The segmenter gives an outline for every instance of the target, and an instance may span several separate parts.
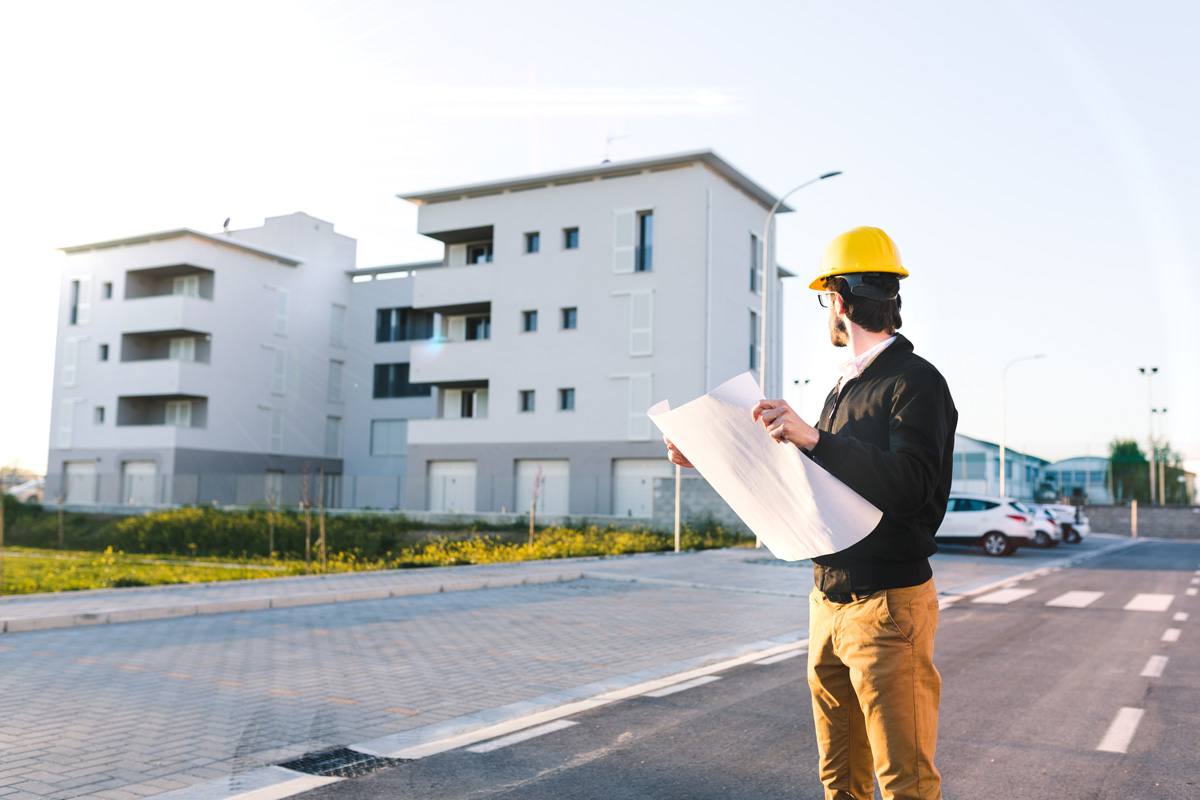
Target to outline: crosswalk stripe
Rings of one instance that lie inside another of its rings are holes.
[[[1028,596],[1033,594],[1038,590],[1032,589],[1022,589],[1008,588],[984,594],[971,600],[973,603],[996,604],[1007,604]]]
[[[1168,660],[1167,656],[1158,655],[1151,656],[1140,674],[1143,677],[1161,677],[1163,673]]]
[[[1200,577],[1193,577],[1190,582],[1192,585],[1196,585],[1200,584]]]
[[[1119,710],[1096,749],[1100,751],[1119,753],[1126,753],[1144,713],[1144,709],[1124,707]]]
[[[1173,617],[1173,621],[1180,622],[1184,622],[1188,620],[1189,616],[1187,612],[1181,612],[1176,612]]]
[[[768,665],[776,663],[796,657],[807,651],[802,650],[798,650],[796,651],[783,653],[760,660],[752,663],[758,665]]]
[[[1069,591],[1047,602],[1046,606],[1077,608],[1083,608],[1088,606],[1101,597],[1105,593],[1098,591]]]
[[[576,725],[575,721],[560,719],[479,744],[466,748],[468,752],[481,753],[489,752],[513,744],[570,727]]]
[[[720,680],[720,677],[715,675],[708,675],[653,691],[647,692],[645,696],[658,698],[699,686],[715,681]]]
[[[1198,592],[1196,587],[1188,587],[1185,593],[1189,596],[1197,596]]]
[[[1170,594],[1138,593],[1124,607],[1125,610],[1145,611],[1165,611],[1170,606],[1175,596]]]
[[[1178,641],[1182,630],[1178,628],[1167,628],[1161,637],[1161,641],[1166,642],[1174,642]]]

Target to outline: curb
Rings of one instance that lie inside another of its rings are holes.
[[[336,593],[325,592],[218,601],[207,603],[190,603],[43,616],[0,619],[0,633],[16,633],[97,625],[168,619],[191,616],[291,608],[303,606],[355,602],[473,590],[507,588],[528,585],[569,582],[582,579],[585,573],[574,570],[533,577],[511,578],[504,577],[483,580],[451,582],[421,587],[374,588]]]

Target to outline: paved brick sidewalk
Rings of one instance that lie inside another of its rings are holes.
[[[675,662],[706,659],[756,641],[803,636],[811,570],[773,561],[765,551],[735,550],[370,574],[260,582],[306,595],[321,580],[330,596],[366,581],[411,580],[452,582],[481,576],[529,576],[566,568],[590,576],[565,582],[472,591],[413,594],[382,599],[8,634],[0,638],[0,695],[6,699],[0,722],[0,798],[142,797],[251,770],[316,749],[359,742],[492,711],[500,706],[550,701],[590,684],[657,671]],[[940,587],[960,590],[1078,552],[1060,550],[1027,558],[989,559],[973,554],[939,555],[934,561]],[[187,595],[198,587],[177,587],[144,594]],[[38,602],[80,601],[66,596]]]

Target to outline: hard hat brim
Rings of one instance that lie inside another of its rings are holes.
[[[832,270],[821,273],[810,283],[809,288],[818,291],[825,291],[825,282],[828,278],[841,275],[865,273],[884,273],[897,275],[900,280],[906,277],[910,274],[904,267],[899,265],[872,269],[864,269],[856,268]]]

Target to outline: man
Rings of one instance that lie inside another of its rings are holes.
[[[874,774],[885,800],[941,800],[941,777],[934,764],[941,678],[932,661],[939,604],[928,559],[937,549],[933,537],[945,514],[952,474],[952,454],[957,412],[944,379],[930,363],[914,354],[912,343],[901,334],[899,280],[909,275],[892,240],[880,228],[860,227],[836,237],[826,250],[821,272],[810,286],[828,311],[832,345],[849,348],[855,356],[843,365],[839,380],[827,398],[816,428],[804,421],[782,400],[761,400],[751,412],[778,441],[792,443],[882,511],[881,522],[867,537],[841,552],[814,558],[814,587],[810,595],[808,675],[819,754],[819,772],[827,800],[872,800]],[[668,456],[675,464],[692,465],[668,440]]]

